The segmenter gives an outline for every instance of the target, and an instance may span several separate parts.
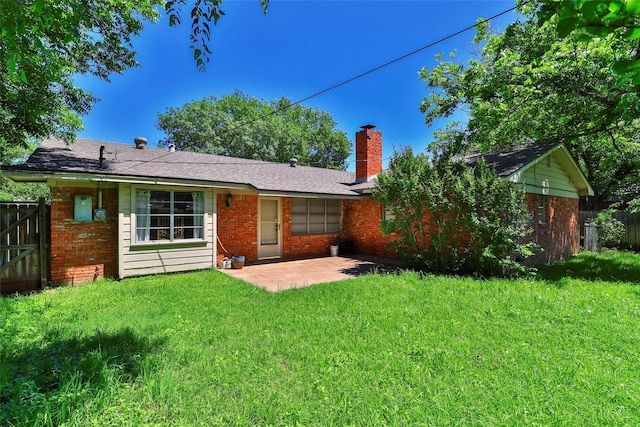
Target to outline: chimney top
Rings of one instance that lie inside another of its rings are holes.
[[[172,143],[170,145],[169,143],[168,150],[171,154],[172,153],[176,151],[176,145]]]
[[[291,158],[290,161],[290,166],[292,167],[296,167],[297,165],[298,160],[295,158]]]
[[[146,146],[147,142],[147,139],[144,137],[138,136],[134,138],[134,142],[136,146],[136,148],[141,149],[142,149]]]
[[[382,171],[382,132],[373,129],[375,126],[369,124],[362,127],[360,131],[356,132],[356,179],[356,183],[360,183],[372,180]]]
[[[370,124],[366,124],[360,127],[362,129],[373,129],[377,126]]]

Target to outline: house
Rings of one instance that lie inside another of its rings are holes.
[[[382,236],[379,223],[384,213],[381,205],[370,197],[375,178],[382,170],[382,133],[369,124],[356,133],[356,172],[350,172],[301,166],[294,159],[284,164],[147,147],[145,138],[136,138],[135,145],[79,139],[72,146],[53,139],[45,140],[23,165],[2,166],[2,173],[14,181],[46,182],[51,190],[50,227],[50,280],[54,283],[75,283],[103,276],[118,278],[141,275],[202,269],[214,266],[227,254],[244,255],[248,263],[266,259],[290,259],[329,255],[329,245],[337,239],[350,239],[359,253],[391,256],[387,245],[394,236]],[[534,217],[534,238],[546,249],[539,261],[548,261],[572,255],[579,250],[578,217],[578,197],[593,193],[589,184],[564,145],[558,144],[483,155],[506,180],[526,184],[528,206]]]

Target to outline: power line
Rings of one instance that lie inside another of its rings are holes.
[[[521,4],[510,8],[488,18],[483,18],[474,24],[466,27],[410,52],[382,64],[341,82],[313,94],[297,101],[285,107],[278,109],[246,122],[243,122],[231,129],[231,131],[243,125],[250,124],[267,117],[277,114],[290,108],[347,84],[373,73],[437,45],[466,32],[482,24],[487,23],[492,20],[515,10],[531,2],[533,0],[527,0]]]
[[[304,102],[357,80],[380,70],[448,40],[499,17],[511,12],[531,2],[533,0],[527,0],[522,3],[505,10],[488,18],[482,18],[477,22],[462,29],[441,38],[437,40],[412,51],[359,74],[327,88],[301,99],[286,106],[262,115],[254,119],[240,123],[229,129],[232,131],[242,126],[254,123],[267,117],[278,114]],[[147,162],[154,161],[164,157],[167,153]]]

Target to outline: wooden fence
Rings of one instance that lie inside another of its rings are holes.
[[[48,208],[42,199],[40,202],[0,202],[0,294],[7,294],[37,290],[46,286],[48,279],[48,237],[49,221]]]
[[[640,214],[633,214],[623,211],[618,211],[613,214],[613,217],[621,221],[625,226],[625,236],[622,242],[622,247],[626,249],[640,250]],[[585,235],[585,223],[592,219],[597,217],[598,211],[580,211],[580,234],[583,239]]]

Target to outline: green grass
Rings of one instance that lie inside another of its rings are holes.
[[[556,263],[549,267],[541,270],[541,277],[550,280],[558,280],[564,277],[569,277],[587,280],[616,281],[640,284],[640,257],[637,253],[616,251],[607,251],[602,253],[584,252],[565,261]]]
[[[272,294],[214,271],[180,275],[147,277],[58,289],[27,297],[0,299],[0,425],[104,426],[109,425],[272,425],[437,425],[511,426],[515,425],[640,426],[640,310],[639,255],[611,253],[602,255],[584,254],[540,273],[548,280],[485,281],[411,274],[373,276]],[[579,278],[600,264],[607,265],[595,282]]]

